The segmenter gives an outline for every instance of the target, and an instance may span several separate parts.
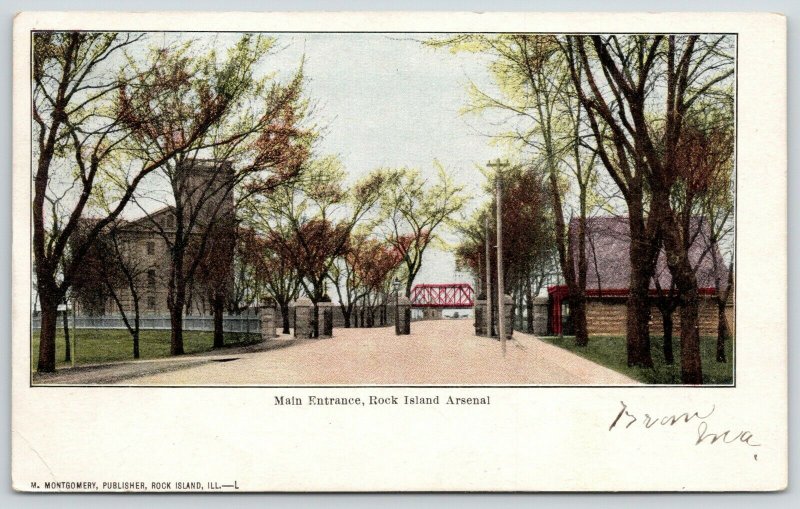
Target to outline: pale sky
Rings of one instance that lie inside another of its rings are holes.
[[[320,152],[338,154],[349,172],[356,177],[382,166],[391,167],[410,166],[434,177],[432,160],[436,159],[479,200],[483,198],[481,188],[483,177],[476,166],[503,155],[502,150],[491,146],[489,138],[478,132],[480,119],[462,116],[458,112],[467,104],[467,85],[470,79],[487,88],[492,86],[485,57],[425,47],[419,41],[430,36],[425,34],[277,34],[278,42],[283,49],[267,62],[285,70],[282,75],[294,72],[304,52],[306,56],[307,95],[317,102],[316,118],[325,128],[325,135],[319,146]],[[433,249],[426,251],[422,269],[415,282],[472,282],[468,274],[455,274],[454,257],[448,252]]]
[[[316,148],[318,156],[337,154],[348,172],[350,182],[379,167],[408,167],[420,169],[425,177],[435,178],[433,160],[438,160],[457,182],[465,186],[470,201],[468,211],[489,198],[482,189],[484,178],[478,168],[490,160],[507,156],[504,148],[493,146],[487,134],[509,129],[514,117],[497,112],[484,112],[479,116],[460,114],[468,102],[468,84],[473,81],[478,88],[496,97],[497,90],[488,68],[491,60],[486,55],[464,52],[453,54],[447,49],[433,49],[420,43],[436,34],[366,33],[274,33],[277,42],[273,53],[265,58],[256,75],[273,75],[284,82],[295,73],[304,57],[305,94],[314,104],[313,121],[322,128],[323,135]],[[205,33],[171,32],[147,34],[147,39],[133,52],[142,51],[148,46],[177,45],[192,39],[198,52],[214,48],[221,55],[242,36],[238,33]],[[456,272],[454,256],[448,251],[431,247],[426,252],[416,283],[473,282],[470,275]],[[457,243],[458,238],[443,225],[437,233],[450,245]],[[144,196],[160,187],[157,182],[146,182],[141,186]],[[132,205],[125,215],[140,215],[141,210]],[[153,207],[162,207],[162,202],[154,202]],[[112,67],[120,62],[107,62]]]
[[[435,178],[433,160],[438,160],[472,198],[467,211],[488,199],[482,188],[484,178],[478,168],[490,160],[507,156],[506,149],[493,146],[488,134],[511,129],[511,123],[520,121],[519,117],[498,112],[484,112],[478,116],[460,114],[468,102],[468,84],[472,81],[481,90],[493,96],[499,95],[488,67],[491,61],[486,55],[466,52],[452,53],[447,49],[435,49],[422,45],[423,41],[438,34],[373,33],[272,33],[277,41],[273,52],[264,59],[256,75],[272,75],[284,82],[293,76],[304,57],[305,94],[313,103],[313,122],[321,127],[323,135],[316,148],[318,156],[337,154],[348,174],[350,182],[379,167],[410,167],[420,169],[424,176]],[[415,283],[474,282],[469,274],[456,272],[454,256],[449,251],[430,247],[426,253]],[[152,33],[148,38],[150,43],[157,45],[179,44],[193,38],[198,50],[215,48],[220,55],[242,36],[237,33]],[[459,239],[443,225],[437,233],[453,246]],[[605,179],[605,171],[598,174]]]
[[[464,187],[470,199],[466,209],[470,211],[488,198],[482,190],[484,178],[477,166],[504,155],[502,149],[491,146],[482,118],[459,114],[468,102],[467,90],[470,79],[483,89],[494,89],[486,56],[466,53],[453,54],[448,49],[433,49],[421,43],[435,34],[325,33],[277,33],[268,35],[277,39],[273,52],[265,58],[255,72],[256,76],[273,76],[284,83],[294,75],[304,57],[305,96],[313,103],[312,121],[322,129],[322,136],[316,147],[317,156],[337,155],[348,173],[349,184],[379,167],[407,167],[419,169],[424,177],[437,178],[433,160],[438,160],[449,174]],[[147,34],[144,40],[129,48],[132,58],[145,58],[149,47],[178,46],[192,40],[194,49],[201,54],[214,48],[221,59],[228,48],[241,38],[241,33],[160,32]],[[432,245],[425,252],[422,267],[414,283],[474,282],[469,274],[456,272],[454,255]],[[144,180],[137,191],[137,198],[123,211],[123,217],[130,219],[159,208],[169,201],[161,172],[155,172]],[[436,233],[452,246],[460,239],[441,225]],[[103,63],[111,72],[124,63],[122,52]],[[54,183],[59,190],[71,183],[71,173],[65,184]]]

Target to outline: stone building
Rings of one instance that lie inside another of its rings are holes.
[[[595,217],[587,219],[586,236],[587,282],[586,290],[587,298],[586,314],[588,332],[593,335],[624,335],[626,330],[628,288],[630,271],[629,251],[630,237],[627,217]],[[699,317],[701,335],[717,335],[718,309],[716,303],[716,278],[723,286],[727,284],[728,269],[719,251],[712,249],[709,241],[710,231],[708,223],[694,217],[691,227],[694,240],[690,248],[690,259],[695,269],[700,294]],[[548,287],[548,320],[547,329],[550,334],[573,334],[566,284]],[[666,263],[665,253],[662,248],[658,258],[654,277],[650,285],[651,310],[650,329],[653,334],[663,334],[662,318],[656,303],[659,296],[659,286],[664,296],[670,290],[671,276]],[[733,294],[726,306],[726,314],[731,331],[735,330],[733,311]],[[577,245],[577,219],[573,219],[569,228],[571,250]],[[680,332],[679,308],[673,315],[675,334]]]
[[[135,277],[135,287],[138,294],[140,313],[147,315],[168,315],[168,287],[171,269],[171,248],[176,239],[178,209],[171,205],[154,211],[138,219],[118,222],[114,232],[122,257],[116,261],[128,264]],[[231,163],[210,160],[194,159],[178,167],[172,179],[174,201],[179,203],[184,229],[191,228],[185,264],[193,263],[200,241],[213,225],[234,225],[234,198],[232,188],[234,173]],[[211,310],[207,299],[210,284],[222,285],[228,294],[233,286],[233,238],[229,239],[216,235],[213,241],[206,241],[206,259],[214,262],[210,270],[204,265],[194,283],[187,288],[186,315],[209,314]],[[133,310],[133,300],[129,285],[119,283],[114,290],[126,310]],[[117,305],[111,297],[106,297],[103,312],[107,314],[118,314]],[[85,303],[77,302],[78,311],[83,314],[97,314],[100,310],[89,310]],[[99,243],[107,246],[111,232],[105,232]],[[208,279],[208,273],[218,271],[221,276],[216,279]]]

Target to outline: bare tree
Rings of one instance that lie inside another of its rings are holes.
[[[676,215],[685,229],[687,223],[700,222],[689,237],[692,242],[698,236],[706,246],[700,260],[710,257],[718,316],[717,345],[716,361],[726,363],[725,344],[730,335],[730,329],[725,312],[733,283],[733,255],[731,243],[733,232],[733,151],[734,145],[733,96],[721,92],[712,100],[703,101],[700,109],[688,116],[680,144],[680,150],[676,158],[676,166],[680,175],[679,185],[675,186],[671,202]]]
[[[222,62],[218,61],[215,52],[196,56],[189,45],[166,54],[162,74],[135,82],[129,93],[129,102],[135,105],[134,111],[139,112],[152,102],[149,91],[158,86],[161,80],[172,82],[164,102],[169,108],[136,139],[135,152],[142,158],[162,158],[169,153],[161,173],[169,185],[175,227],[169,229],[157,220],[150,221],[152,228],[168,246],[171,258],[168,299],[171,321],[171,355],[183,354],[183,317],[198,268],[206,257],[215,223],[233,221],[237,203],[255,193],[268,194],[297,177],[309,153],[313,133],[300,127],[306,103],[302,97],[302,66],[289,83],[268,85],[266,79],[255,76],[256,68],[272,47],[273,39],[248,35],[243,36]],[[214,113],[207,130],[177,151],[170,150],[174,139],[182,140],[203,117],[191,105],[196,98]],[[215,318],[215,330],[220,330],[225,299],[215,291],[212,306]],[[227,256],[219,262],[232,264],[232,256]],[[210,159],[200,159],[205,153]]]
[[[671,205],[672,192],[680,178],[677,160],[685,120],[698,100],[714,93],[717,88],[726,86],[733,73],[733,60],[728,48],[730,38],[723,36],[568,36],[565,46],[573,84],[584,107],[597,142],[598,154],[609,174],[622,192],[628,207],[631,238],[630,249],[631,274],[628,305],[628,365],[652,366],[648,328],[649,314],[648,290],[661,242],[667,253],[666,259],[681,300],[681,374],[683,383],[702,384],[698,323],[699,294],[696,276],[688,255],[691,244],[689,221],[682,221]]]
[[[140,307],[141,295],[147,284],[155,284],[154,272],[148,263],[130,249],[130,240],[138,233],[128,229],[125,221],[118,219],[109,225],[96,237],[87,251],[80,268],[76,271],[71,290],[83,313],[92,314],[106,314],[108,301],[113,303],[132,339],[132,352],[135,359],[140,358]],[[97,220],[84,219],[72,240],[77,244],[84,242],[83,238]]]
[[[517,304],[519,308],[527,307],[529,330],[533,330],[533,298],[540,290],[548,273],[552,271],[555,252],[553,234],[554,233],[550,194],[541,171],[518,165],[507,170],[504,175],[502,219],[505,239],[503,247],[504,269],[503,277],[507,287],[517,289],[517,302],[524,296],[526,300],[525,305]],[[455,251],[458,266],[468,268],[476,277],[482,288],[486,287],[484,254],[486,234],[492,239],[496,234],[496,228],[491,227],[489,232],[485,232],[484,221],[485,215],[495,216],[492,205],[487,205],[469,220],[463,221],[458,230],[464,238]],[[491,259],[489,270],[494,281],[498,278],[496,261]],[[487,189],[491,186],[492,176],[487,175]]]
[[[386,181],[383,172],[373,172],[354,184],[350,190],[342,185],[344,173],[338,160],[329,156],[312,162],[301,180],[294,186],[284,188],[251,208],[254,216],[258,218],[258,229],[265,231],[268,244],[275,248],[279,256],[291,264],[299,276],[299,282],[303,291],[315,305],[314,317],[318,312],[317,304],[326,298],[331,274],[338,259],[349,250],[351,232],[372,211],[380,196]]]
[[[99,185],[111,170],[118,170],[120,159],[126,159],[124,147],[128,140],[141,136],[164,113],[157,107],[170,81],[148,91],[149,102],[134,120],[125,92],[132,80],[146,81],[160,72],[162,62],[158,53],[123,74],[120,59],[124,50],[141,41],[144,36],[136,33],[60,32],[37,32],[33,34],[32,105],[34,146],[33,219],[33,249],[37,287],[41,309],[41,325],[38,372],[55,371],[55,334],[57,306],[64,298],[86,253],[99,233],[117,218],[128,203],[142,180],[198,138],[219,115],[217,108],[211,105],[220,97],[210,90],[200,105],[195,103],[196,122],[156,158],[129,158],[126,173],[116,175],[119,191],[109,213],[96,222],[79,243],[70,242]],[[54,214],[47,210],[46,203],[53,204]],[[66,219],[56,226],[58,216]]]
[[[233,214],[227,214],[217,218],[209,227],[208,238],[203,253],[191,253],[190,258],[199,257],[200,261],[197,267],[195,281],[197,285],[205,295],[214,317],[214,337],[213,344],[214,348],[220,348],[224,346],[223,315],[227,302],[233,293],[234,277],[234,260],[237,241],[237,229]]]
[[[471,84],[471,102],[467,111],[481,113],[492,109],[512,114],[512,128],[490,135],[496,139],[511,143],[514,148],[530,154],[547,176],[552,211],[554,235],[550,236],[556,246],[560,268],[568,289],[568,295],[577,344],[582,347],[589,343],[586,319],[586,223],[590,185],[596,176],[595,165],[596,152],[588,146],[583,107],[573,92],[566,61],[556,36],[521,34],[487,35],[457,35],[443,40],[433,40],[430,44],[483,52],[495,57],[490,66],[498,91],[495,96]],[[575,228],[571,227],[571,216],[576,219]],[[578,201],[575,205],[570,198],[572,193]],[[570,192],[574,182],[575,192]]]

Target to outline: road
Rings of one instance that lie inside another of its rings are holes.
[[[628,377],[526,334],[514,332],[515,339],[508,343],[505,357],[498,341],[474,336],[471,320],[414,321],[411,336],[394,336],[394,328],[356,329],[335,329],[333,338],[301,341],[295,344],[285,336],[271,341],[286,342],[285,347],[259,351],[230,352],[205,358],[200,362],[170,370],[166,369],[126,378],[123,383],[133,385],[442,385],[623,385],[639,383]]]

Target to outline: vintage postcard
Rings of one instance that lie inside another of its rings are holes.
[[[31,13],[19,14],[14,23],[13,284],[13,486],[31,492],[468,491],[757,491],[785,489],[787,480],[786,22],[774,14],[303,13]]]

